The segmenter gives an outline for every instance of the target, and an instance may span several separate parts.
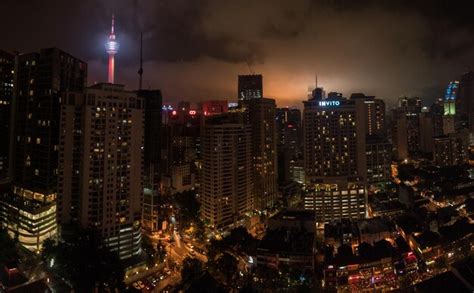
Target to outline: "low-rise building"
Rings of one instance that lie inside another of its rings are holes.
[[[291,229],[282,228],[274,230],[268,230],[266,234],[259,244],[257,250],[257,266],[271,267],[277,269],[282,265],[293,266],[303,270],[314,271],[314,247],[315,243],[314,238],[315,233],[297,229]]]

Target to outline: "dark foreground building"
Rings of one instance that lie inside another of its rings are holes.
[[[56,205],[57,189],[60,101],[60,95],[66,91],[83,91],[87,78],[87,64],[80,60],[56,48],[48,48],[32,53],[19,55],[16,60],[13,106],[14,123],[13,128],[13,173],[12,192],[5,195],[0,199],[0,218],[8,227],[10,234],[17,238],[20,244],[33,251],[38,251],[43,241],[57,233],[56,216]]]

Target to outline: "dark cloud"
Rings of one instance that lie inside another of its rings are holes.
[[[152,87],[161,87],[167,96],[197,99],[209,97],[235,97],[236,75],[254,70],[264,74],[266,95],[296,104],[305,97],[307,87],[313,83],[315,72],[319,75],[320,83],[329,90],[341,91],[348,95],[352,92],[365,92],[393,100],[400,95],[417,95],[427,98],[434,98],[442,93],[443,85],[474,65],[474,21],[470,1],[444,0],[291,0],[108,0],[2,0],[0,12],[0,47],[11,50],[30,51],[43,47],[57,46],[88,62],[90,69],[90,82],[104,80],[106,57],[104,46],[110,26],[110,17],[114,12],[117,22],[117,37],[121,45],[117,58],[118,80],[133,87],[136,83],[140,32],[144,33],[145,81]]]

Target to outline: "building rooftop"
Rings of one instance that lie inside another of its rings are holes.
[[[444,237],[446,241],[451,242],[459,239],[471,233],[474,233],[474,225],[469,222],[468,218],[464,218],[457,220],[454,224],[447,226],[440,227],[439,230],[440,234]]]
[[[410,234],[416,232],[421,232],[422,230],[422,222],[417,216],[412,213],[405,213],[405,214],[398,216],[395,220],[395,222],[406,234]]]
[[[341,220],[340,222],[336,222],[330,223],[325,225],[324,230],[324,237],[327,238],[342,238],[343,235],[352,234],[353,237],[357,237],[359,236],[359,232],[357,224],[357,222],[353,222],[349,220]]]
[[[315,221],[315,213],[314,211],[306,210],[295,210],[287,209],[279,212],[271,218],[273,219],[284,220],[307,221]]]
[[[441,236],[438,233],[430,231],[424,231],[424,232],[414,237],[422,249],[430,247],[433,247],[440,244],[441,240]]]
[[[313,254],[314,233],[307,232],[303,232],[299,230],[295,229],[277,229],[275,230],[268,230],[266,234],[260,242],[258,246],[258,250],[262,251],[261,250],[278,253],[305,254]]]
[[[393,225],[388,219],[379,217],[375,217],[377,218],[359,220],[357,223],[359,230],[360,234],[372,234],[379,233],[387,231],[393,231],[394,229]]]

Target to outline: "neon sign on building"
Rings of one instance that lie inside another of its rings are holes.
[[[323,107],[334,106],[340,106],[340,101],[336,101],[332,100],[334,101],[319,101],[319,106]]]

